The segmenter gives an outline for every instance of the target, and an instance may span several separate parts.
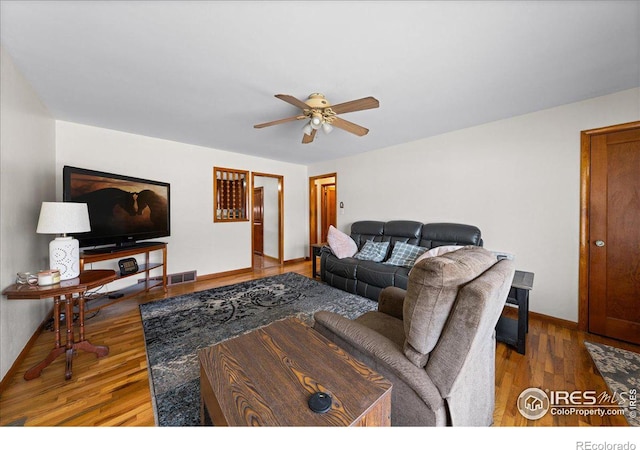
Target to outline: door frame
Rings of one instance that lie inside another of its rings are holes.
[[[278,261],[279,265],[284,265],[284,182],[284,176],[275,174],[256,172],[251,172],[251,191],[252,193],[255,186],[255,177],[261,177],[276,178],[278,181]],[[254,227],[253,214],[251,214],[251,266],[254,270],[254,246],[253,242],[254,236]],[[251,199],[251,212],[253,209],[253,196]]]
[[[591,175],[590,171],[591,163],[591,138],[598,135],[629,130],[640,127],[640,121],[636,121],[622,124],[581,131],[580,182],[580,210],[579,265],[578,306],[578,329],[582,331],[588,332],[589,312],[589,278],[590,244],[589,227]]]
[[[333,177],[335,186],[336,196],[336,200],[338,197],[338,178],[336,172],[309,177],[309,242],[310,258],[314,257],[311,253],[312,245],[318,243],[317,233],[318,225],[318,215],[317,194],[316,181],[320,179]]]

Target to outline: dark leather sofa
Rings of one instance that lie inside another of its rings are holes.
[[[391,242],[385,260],[390,256],[394,244],[399,241],[429,249],[446,245],[483,245],[480,228],[470,225],[451,223],[424,223],[406,220],[384,221],[357,221],[352,224],[350,235],[360,250],[367,240]],[[329,247],[325,246],[321,250],[321,280],[334,287],[377,301],[381,290],[388,286],[395,286],[403,289],[407,288],[409,268],[388,265],[381,262],[365,261],[350,257],[339,259],[335,256]]]

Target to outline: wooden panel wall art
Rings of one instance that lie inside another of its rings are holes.
[[[214,167],[213,172],[214,222],[225,222],[248,221],[248,196],[249,190],[248,181],[249,171]]]

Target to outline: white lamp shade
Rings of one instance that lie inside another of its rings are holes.
[[[303,128],[303,132],[308,135],[311,135],[313,129],[310,123],[307,123]]]
[[[39,219],[36,232],[40,234],[60,234],[86,232],[91,230],[89,219],[88,208],[86,203],[61,202],[43,202],[41,208]]]
[[[311,118],[310,123],[311,127],[316,130],[320,128],[323,122],[323,118],[321,114],[315,113],[314,113]]]

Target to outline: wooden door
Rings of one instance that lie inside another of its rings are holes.
[[[336,226],[337,221],[336,214],[336,189],[335,184],[328,184],[326,185],[322,185],[321,208],[321,242],[323,243],[327,242],[328,229],[330,225]]]
[[[337,198],[337,189],[338,181],[336,173],[328,173],[330,174],[317,175],[309,178],[309,258],[313,259],[313,250],[312,245],[317,243],[326,242],[326,234],[322,236],[323,233],[317,230],[324,228],[321,219],[323,215],[322,200],[322,195],[318,195],[318,191],[322,194],[321,187],[322,184],[330,184],[334,185],[334,197]],[[337,223],[337,217],[332,223],[335,227]]]
[[[253,245],[254,253],[258,255],[262,255],[264,250],[264,192],[263,187],[255,187],[253,190],[253,213]]]
[[[583,136],[583,153],[588,144],[588,160],[589,175],[588,198],[588,220],[586,245],[588,280],[588,331],[594,333],[621,340],[640,344],[640,121],[634,126],[609,127],[601,132]]]

